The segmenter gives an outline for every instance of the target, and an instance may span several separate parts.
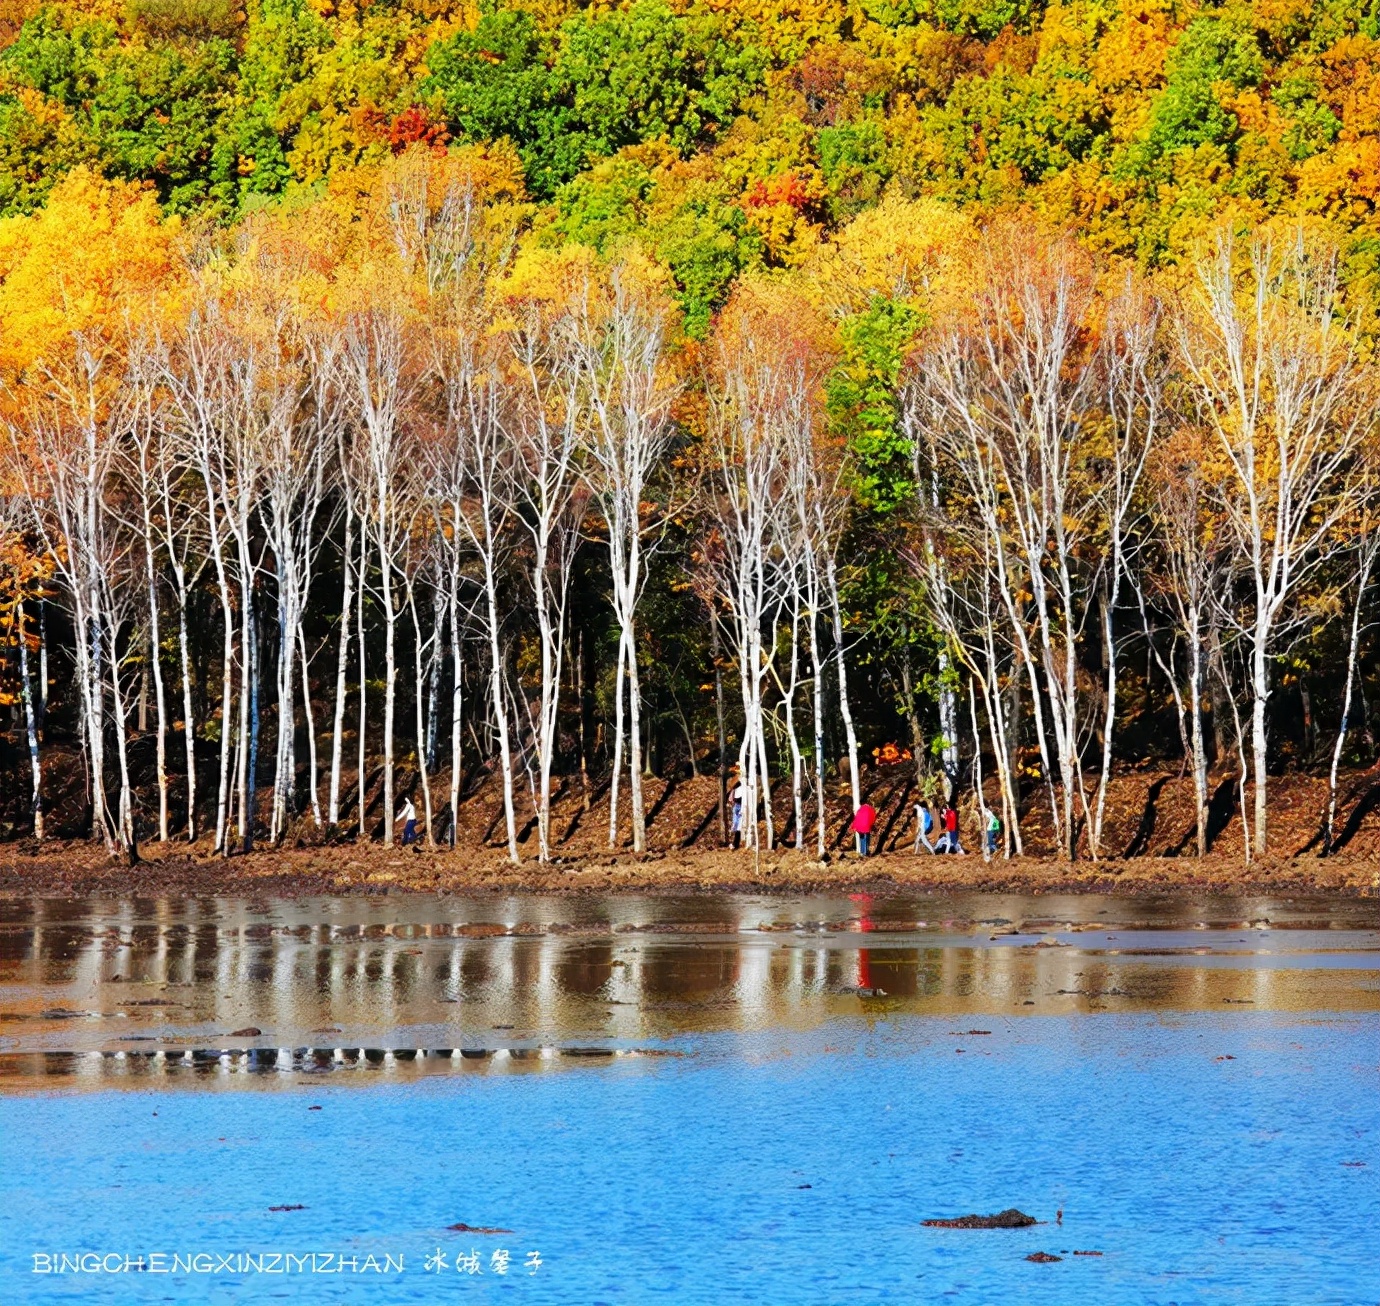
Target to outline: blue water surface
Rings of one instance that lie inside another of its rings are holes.
[[[510,1301],[514,1303],[856,1303],[884,1302],[1165,1304],[1380,1303],[1380,1016],[1233,1012],[1220,1015],[1086,1015],[985,1020],[983,1036],[948,1018],[839,1019],[807,1032],[708,1035],[676,1045],[688,1055],[517,1073],[431,1077],[404,1084],[353,1084],[338,1076],[283,1089],[59,1092],[0,1097],[0,1302]],[[32,1253],[125,1252],[314,1251],[404,1258],[402,1274],[35,1275]],[[1046,1222],[1021,1232],[925,1229],[922,1219],[1013,1207]],[[511,1229],[511,1235],[446,1232],[454,1222]],[[1036,1250],[1065,1256],[1058,1264],[1026,1261]],[[510,1252],[507,1275],[496,1274],[496,1250]],[[455,1271],[473,1249],[481,1272]]]

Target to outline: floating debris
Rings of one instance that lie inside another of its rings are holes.
[[[1013,1207],[993,1215],[970,1214],[950,1219],[927,1219],[922,1222],[924,1226],[938,1228],[965,1229],[1006,1229],[1031,1227],[1038,1223],[1034,1218]]]

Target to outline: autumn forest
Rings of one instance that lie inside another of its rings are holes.
[[[134,856],[141,841],[189,841],[228,855],[260,843],[396,837],[391,815],[408,800],[428,845],[478,839],[516,860],[561,854],[560,795],[597,793],[608,846],[648,849],[652,786],[682,776],[717,779],[716,843],[727,835],[726,794],[742,785],[745,844],[829,853],[878,772],[899,767],[909,794],[1000,822],[995,855],[1122,856],[1110,813],[1119,778],[1154,766],[1179,774],[1193,794],[1182,855],[1255,857],[1293,852],[1272,835],[1275,795],[1288,776],[1313,776],[1315,852],[1338,844],[1349,777],[1376,763],[1376,560],[1380,550],[1380,12],[1338,0],[1037,5],[1018,0],[646,0],[584,7],[330,0],[0,0],[0,835],[91,839]],[[494,815],[475,832],[460,810],[477,793]]]

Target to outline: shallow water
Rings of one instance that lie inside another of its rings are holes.
[[[1374,1231],[1380,1221],[1380,926],[1374,902],[935,896],[880,898],[695,897],[0,903],[0,1300],[430,1301],[465,1295],[542,1302],[725,1302],[1376,1303],[1380,1298]],[[937,1231],[921,1220],[1019,1206],[1043,1223],[1018,1231]],[[167,1269],[174,1254],[205,1259],[175,1273],[123,1272],[125,1255]],[[449,1232],[457,1222],[512,1232]]]

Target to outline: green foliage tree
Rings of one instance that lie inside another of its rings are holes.
[[[3,67],[16,81],[51,98],[70,112],[89,141],[90,152],[111,176],[153,180],[162,201],[175,211],[186,211],[208,202],[224,207],[232,205],[236,188],[236,158],[226,128],[233,107],[236,55],[233,44],[221,37],[185,42],[121,42],[116,28],[105,20],[66,25],[57,10],[45,9],[25,24],[15,42],[3,53]]]
[[[520,151],[533,192],[549,198],[589,162],[641,141],[664,140],[683,155],[703,140],[713,125],[732,117],[742,100],[760,84],[764,61],[759,51],[731,40],[723,22],[706,14],[676,14],[661,0],[638,0],[627,9],[574,14],[553,37],[542,33],[529,13],[505,10],[486,13],[475,27],[437,44],[427,57],[431,72],[420,93],[439,96],[455,134],[474,141],[509,137]]]
[[[420,86],[421,95],[439,97],[453,131],[461,139],[481,141],[508,138],[518,147],[532,191],[547,196],[577,173],[586,161],[587,145],[564,98],[562,80],[551,65],[554,59],[553,41],[539,30],[533,17],[525,11],[499,10],[485,13],[473,31],[462,31],[432,47],[426,58],[431,75]]]
[[[0,95],[0,215],[31,212],[42,205],[55,182],[72,167],[96,162],[94,143],[65,112],[54,108],[40,114],[17,96]]]
[[[828,383],[828,401],[832,419],[849,444],[854,472],[852,488],[855,501],[867,513],[888,516],[914,497],[911,444],[900,427],[897,388],[907,349],[922,321],[914,308],[899,299],[876,295],[866,309],[845,320],[839,331],[844,354]]]
[[[744,208],[731,202],[726,186],[702,177],[679,178],[623,154],[585,171],[557,192],[551,234],[557,239],[572,240],[606,253],[627,241],[640,242],[664,263],[674,277],[686,332],[698,339],[707,333],[713,312],[723,303],[736,276],[762,261],[762,241],[749,226]]]
[[[1168,82],[1152,104],[1149,128],[1142,148],[1132,155],[1139,169],[1152,168],[1163,156],[1212,145],[1229,153],[1239,131],[1239,118],[1222,103],[1222,87],[1241,89],[1259,85],[1264,70],[1256,33],[1245,23],[1214,15],[1204,15],[1190,22],[1168,60]]]
[[[830,215],[835,221],[842,222],[876,203],[892,173],[885,131],[881,123],[870,117],[821,129],[816,137],[821,170],[830,193],[828,204]]]

